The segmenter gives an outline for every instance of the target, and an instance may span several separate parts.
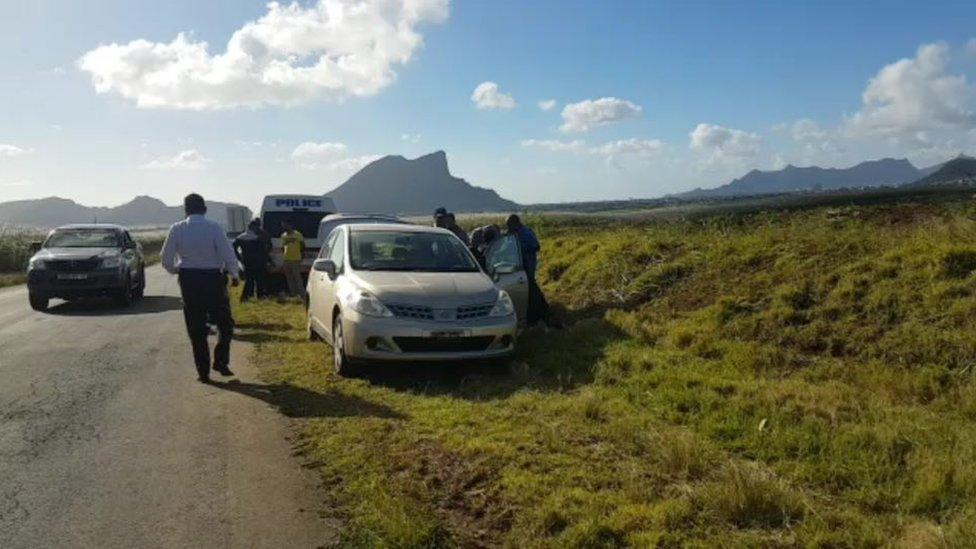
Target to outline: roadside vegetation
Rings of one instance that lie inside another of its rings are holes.
[[[964,547],[976,539],[976,211],[968,199],[950,203],[824,208],[794,212],[649,222],[534,217],[527,220],[544,242],[539,276],[566,328],[550,331],[531,330],[521,338],[518,355],[503,373],[472,365],[379,367],[362,379],[341,379],[332,374],[330,349],[323,343],[305,342],[303,309],[298,303],[268,301],[236,307],[240,339],[257,343],[256,358],[283,414],[301,419],[300,451],[322,475],[350,545],[399,547],[460,546],[584,547],[705,545],[709,546]]]

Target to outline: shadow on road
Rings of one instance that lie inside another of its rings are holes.
[[[211,386],[251,397],[275,406],[282,414],[292,418],[353,417],[374,417],[392,419],[404,419],[403,415],[390,408],[355,397],[332,392],[319,393],[285,383],[267,384],[258,384],[232,380],[224,383],[216,381]]]
[[[137,300],[129,307],[121,307],[109,299],[102,299],[94,298],[68,301],[49,308],[47,312],[51,314],[67,316],[104,316],[127,315],[154,314],[174,310],[182,310],[182,299],[175,296],[146,296],[141,299]]]

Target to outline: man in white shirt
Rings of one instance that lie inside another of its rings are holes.
[[[207,339],[209,332],[207,325],[208,317],[216,323],[218,328],[218,341],[214,349],[213,369],[225,376],[233,375],[229,368],[229,353],[234,324],[231,314],[226,277],[231,276],[233,286],[239,285],[239,267],[236,256],[221,226],[205,217],[207,207],[204,200],[198,193],[185,196],[184,206],[187,217],[171,227],[161,252],[161,264],[169,273],[178,274],[184,308],[184,317],[200,382],[210,383],[210,351]]]

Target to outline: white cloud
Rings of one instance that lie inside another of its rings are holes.
[[[613,141],[594,147],[589,150],[592,154],[596,154],[608,157],[613,157],[627,155],[632,155],[647,156],[662,151],[665,147],[665,143],[658,139],[648,140],[633,138],[628,139]]]
[[[585,142],[581,140],[566,141],[558,140],[547,140],[527,139],[521,141],[521,146],[527,149],[536,148],[554,152],[569,152],[580,153],[585,152],[586,148]]]
[[[944,128],[968,128],[976,126],[976,115],[967,108],[973,90],[964,76],[947,74],[950,58],[948,44],[940,43],[920,45],[914,58],[905,58],[883,67],[868,83],[862,95],[863,107],[846,121],[849,132],[854,135],[892,135]]]
[[[292,152],[291,157],[301,168],[312,170],[326,170],[336,172],[353,172],[381,157],[379,155],[364,155],[352,157],[348,156],[348,147],[342,142],[305,142],[298,145]]]
[[[690,149],[715,156],[732,157],[748,157],[755,156],[759,151],[760,139],[757,134],[710,124],[701,123],[689,134],[690,140]]]
[[[304,163],[310,163],[319,162],[325,160],[334,160],[347,156],[347,147],[344,143],[336,142],[303,142],[294,149],[291,154],[291,159]]]
[[[142,107],[205,110],[274,105],[296,105],[315,100],[341,100],[348,97],[373,95],[396,80],[394,68],[408,62],[424,41],[417,28],[422,24],[444,21],[448,13],[448,0],[320,0],[313,5],[269,3],[267,13],[255,21],[247,22],[231,36],[223,53],[211,54],[206,43],[181,32],[169,43],[138,39],[125,44],[102,45],[84,54],[78,61],[79,68],[90,75],[97,93],[116,93]]]
[[[31,151],[27,149],[13,145],[0,143],[0,157],[9,157],[20,156],[26,154]]]
[[[666,146],[664,142],[658,139],[650,140],[632,138],[623,140],[611,141],[597,146],[587,146],[586,142],[582,140],[565,141],[561,140],[543,140],[529,139],[521,141],[521,146],[526,149],[540,149],[552,152],[568,152],[579,155],[585,154],[611,158],[627,156],[647,156],[662,151]]]
[[[964,50],[969,57],[976,58],[976,38],[971,38],[966,44]]]
[[[413,143],[418,143],[422,136],[420,133],[413,134],[409,133],[402,133],[400,137],[402,141]]]
[[[537,102],[538,108],[543,111],[548,111],[552,109],[556,106],[557,102],[553,99],[549,99],[545,100],[541,100]]]
[[[16,180],[0,183],[0,187],[11,187],[9,188],[18,187],[28,187],[33,186],[33,182],[29,180],[25,179]]]
[[[629,118],[640,116],[643,108],[631,102],[613,97],[604,97],[594,100],[587,100],[566,105],[562,111],[563,124],[560,126],[560,130],[567,133],[574,132],[586,132],[593,128],[610,124]]]
[[[495,82],[485,81],[478,85],[474,90],[471,97],[477,108],[482,110],[491,109],[501,109],[508,110],[514,108],[516,104],[515,101],[511,95],[501,92]]]
[[[141,167],[148,169],[164,169],[187,170],[198,170],[204,168],[211,161],[196,149],[188,149],[178,153],[173,157],[152,160]]]
[[[827,136],[827,132],[820,127],[815,121],[808,119],[799,119],[790,126],[790,134],[795,141],[802,142],[811,142],[824,140]]]

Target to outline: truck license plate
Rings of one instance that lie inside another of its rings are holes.
[[[463,330],[443,330],[441,331],[434,331],[430,332],[430,337],[435,338],[457,338],[464,337],[465,333]]]
[[[88,273],[63,273],[59,274],[57,278],[61,280],[84,280],[88,278]]]

